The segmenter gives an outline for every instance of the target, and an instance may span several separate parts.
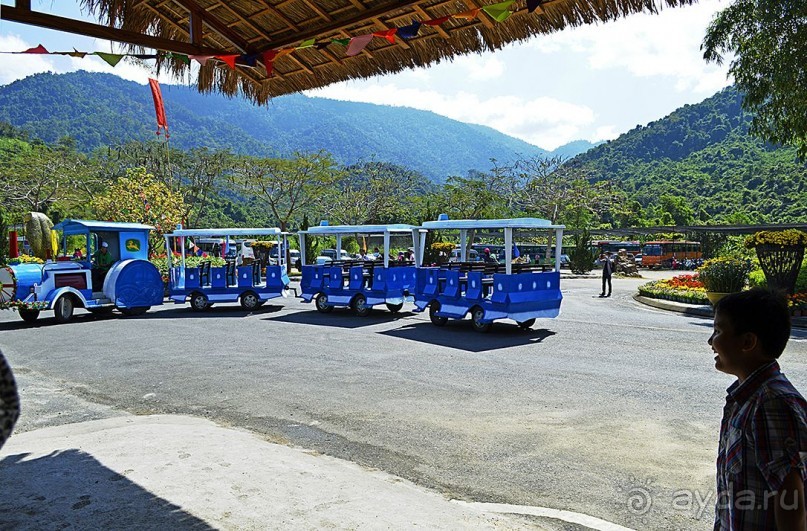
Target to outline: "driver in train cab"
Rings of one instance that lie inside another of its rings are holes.
[[[100,286],[114,261],[109,251],[107,242],[102,242],[100,248],[92,255],[93,265],[93,282],[95,286]]]

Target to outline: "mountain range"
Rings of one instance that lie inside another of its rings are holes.
[[[342,165],[373,159],[412,168],[439,183],[452,175],[464,175],[471,170],[489,171],[492,157],[502,164],[521,156],[539,156],[560,154],[567,158],[591,148],[593,143],[577,141],[550,152],[487,127],[459,122],[430,112],[398,107],[339,101],[296,94],[275,98],[265,106],[256,106],[244,100],[215,94],[200,94],[195,88],[167,84],[162,90],[170,131],[170,145],[184,149],[195,147],[226,148],[238,153],[260,156],[282,156],[298,151],[328,150]],[[0,119],[29,132],[32,136],[51,143],[65,135],[74,138],[79,149],[84,151],[128,141],[154,139],[156,127],[152,97],[148,87],[112,75],[79,71],[66,74],[37,74],[0,87]]]

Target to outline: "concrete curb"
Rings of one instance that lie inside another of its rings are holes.
[[[712,318],[714,315],[711,305],[697,305],[659,299],[655,299],[639,295],[634,293],[633,299],[640,303],[660,309],[701,317]],[[791,317],[791,324],[793,328],[807,329],[807,317]]]

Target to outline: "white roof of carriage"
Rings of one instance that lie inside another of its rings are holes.
[[[278,228],[274,227],[272,228],[221,228],[199,229],[178,229],[165,236],[172,237],[214,237],[237,236],[280,235],[284,233]]]
[[[74,230],[115,231],[138,230],[154,230],[155,227],[148,225],[137,223],[102,221],[73,219],[66,219],[53,227],[54,230],[59,230],[68,231]]]
[[[311,227],[306,230],[299,231],[299,233],[305,234],[320,235],[351,234],[392,233],[408,233],[420,227],[404,224],[379,224],[377,225],[322,225]]]
[[[506,219],[495,219],[473,220],[464,219],[458,220],[453,220],[449,219],[425,222],[422,224],[422,228],[431,230],[448,229],[464,229],[468,230],[473,229],[501,229],[505,228],[542,229],[564,229],[565,225],[553,225],[549,220],[537,218],[508,218]]]

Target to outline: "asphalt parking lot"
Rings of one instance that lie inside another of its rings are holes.
[[[489,334],[474,333],[468,320],[434,328],[427,316],[404,311],[394,316],[381,309],[362,319],[343,309],[324,315],[295,299],[279,299],[250,314],[233,305],[222,305],[200,314],[172,304],[153,309],[144,316],[100,318],[83,313],[72,323],[57,326],[47,315],[31,327],[9,312],[0,312],[0,346],[20,378],[25,410],[18,429],[22,431],[126,413],[174,413],[201,417],[256,432],[271,441],[287,443],[395,474],[455,499],[571,510],[639,529],[711,529],[714,457],[722,403],[730,378],[715,371],[707,339],[712,330],[710,320],[643,307],[631,298],[640,279],[615,279],[613,298],[600,300],[598,278],[563,279],[564,301],[560,318],[538,321],[531,331],[520,331],[515,323],[497,323]],[[781,363],[798,388],[807,389],[806,335],[797,329]],[[690,491],[692,504],[673,506],[673,493]]]

